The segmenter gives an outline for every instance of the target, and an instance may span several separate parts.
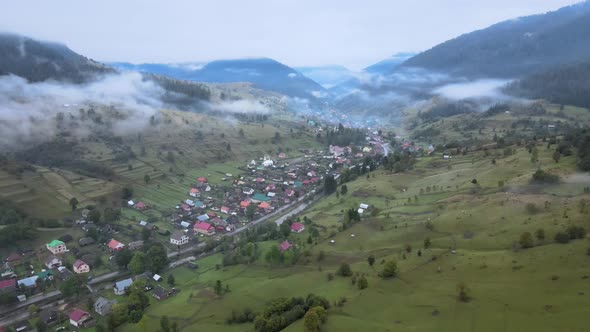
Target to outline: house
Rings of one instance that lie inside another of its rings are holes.
[[[20,254],[16,253],[12,253],[6,258],[6,262],[10,267],[14,267],[20,265],[21,263],[22,256]]]
[[[43,322],[46,326],[49,326],[54,324],[58,322],[59,318],[59,314],[56,310],[52,309],[48,309],[41,311],[39,314],[39,320]]]
[[[314,171],[311,171],[307,173],[307,176],[310,177],[314,177],[318,174]]]
[[[196,196],[200,193],[199,189],[195,188],[191,188],[189,192],[189,196],[194,197],[198,197]]]
[[[177,231],[173,232],[170,238],[170,243],[174,245],[180,246],[181,245],[187,244],[189,240],[189,238],[184,232],[180,231]]]
[[[215,234],[215,230],[213,226],[211,224],[204,222],[199,222],[194,224],[194,231],[206,235],[211,235]]]
[[[0,294],[14,294],[16,291],[17,283],[16,279],[9,279],[7,280],[0,280]]]
[[[157,299],[158,300],[163,300],[169,297],[173,292],[159,285],[155,287],[153,293],[152,292],[153,297]]]
[[[272,167],[274,165],[274,161],[269,157],[271,156],[265,155],[262,164],[265,167]]]
[[[247,195],[251,195],[255,192],[254,189],[250,188],[244,188],[243,190],[243,194]]]
[[[197,217],[197,219],[199,222],[203,222],[209,220],[209,216],[206,214],[202,214]]]
[[[291,244],[286,240],[279,245],[279,249],[282,251],[286,251],[290,249],[291,248]]]
[[[271,208],[271,205],[270,204],[266,202],[263,202],[259,204],[258,207],[262,209],[267,210]]]
[[[107,245],[110,250],[113,251],[117,251],[121,250],[125,248],[125,245],[118,241],[114,239],[111,239]]]
[[[50,255],[45,261],[45,266],[49,269],[56,268],[62,265],[63,263],[61,259],[53,255]]]
[[[92,318],[91,317],[89,313],[83,310],[76,308],[69,314],[70,324],[76,327],[83,327],[87,321],[88,321]]]
[[[112,306],[118,302],[115,300],[109,300],[103,297],[99,297],[94,303],[93,307],[94,307],[95,312],[102,316],[105,316],[110,314],[112,310]]]
[[[126,279],[116,282],[113,289],[115,294],[118,295],[124,295],[127,288],[128,288],[132,285],[133,281],[132,278],[127,278],[129,279]]]
[[[129,207],[131,207],[135,205],[135,202],[133,200],[129,200],[127,203]]]
[[[287,197],[291,197],[293,196],[295,192],[293,191],[294,190],[289,189],[285,190],[285,195],[289,196]]]
[[[53,254],[58,254],[66,252],[67,250],[66,246],[64,242],[59,240],[54,240],[47,244],[46,245],[47,249]]]
[[[88,264],[85,262],[79,259],[73,263],[73,269],[75,273],[79,274],[86,273],[90,272],[90,268]]]
[[[369,208],[369,205],[367,204],[361,203],[359,206],[360,208],[365,210]]]
[[[270,200],[270,198],[265,195],[260,193],[255,193],[251,198],[252,201],[256,203],[262,202],[266,202]]]
[[[363,214],[365,210],[361,208],[360,207],[357,211],[359,215],[362,215]]]
[[[276,193],[274,192],[268,192],[267,195],[268,197],[272,198],[276,196]]]
[[[37,274],[38,280],[42,280],[45,281],[49,280],[53,280],[53,271],[51,270],[43,270]]]
[[[141,202],[138,202],[134,205],[135,209],[142,210],[146,208],[146,207],[145,203],[140,201]]]
[[[162,276],[161,276],[158,274],[154,274],[153,276],[153,280],[156,280],[154,281],[159,282],[163,280]]]
[[[230,210],[228,207],[223,206],[223,207],[220,208],[220,212],[225,214],[229,214]]]
[[[208,179],[204,177],[198,177],[197,181],[200,183],[208,183]]]
[[[240,207],[242,208],[246,208],[250,205],[250,201],[249,200],[245,200],[240,202]]]
[[[181,209],[186,212],[188,212],[192,209],[191,208],[188,204],[183,203],[182,205],[181,203]]]
[[[88,246],[89,245],[94,244],[95,240],[93,238],[89,237],[84,237],[79,240],[79,243],[80,247]]]
[[[291,224],[291,232],[300,233],[305,229],[304,225],[303,224],[298,222],[293,222],[295,223]]]
[[[190,223],[185,221],[181,221],[180,225],[182,225],[180,226],[186,228],[190,227],[191,224]]]
[[[21,288],[19,287],[31,288],[36,286],[37,279],[39,278],[37,275],[22,279],[17,281],[18,287]]]
[[[195,202],[194,201],[190,199],[187,199],[183,202],[187,205],[193,207],[195,206]]]
[[[134,241],[129,243],[127,247],[130,249],[128,250],[137,250],[143,247],[144,243],[144,241],[140,240],[136,241]]]

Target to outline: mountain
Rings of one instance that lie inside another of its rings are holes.
[[[145,64],[135,65],[124,63],[112,63],[116,68],[138,70],[144,72],[163,74],[171,76],[175,78],[202,82],[217,83],[251,82],[258,88],[281,93],[290,96],[304,98],[317,98],[326,95],[326,90],[321,85],[292,68],[272,59],[264,58],[249,58],[247,59],[221,60],[213,61],[203,65],[155,64]]]
[[[13,74],[25,78],[29,81],[34,82],[43,81],[49,79],[79,83],[86,82],[93,79],[99,75],[113,73],[113,69],[76,53],[63,44],[39,41],[26,37],[14,34],[0,33],[0,75]]]
[[[400,65],[407,60],[416,55],[416,53],[408,52],[400,52],[402,53],[397,53],[390,57],[372,65],[365,68],[364,71],[370,73],[386,74],[391,72]]]
[[[590,61],[579,63],[559,66],[543,71],[529,75],[510,84],[505,90],[509,93],[520,97],[536,99],[546,99],[554,103],[573,105],[583,107],[590,108]]]
[[[326,65],[328,66],[304,67],[296,67],[295,69],[299,72],[308,77],[312,79],[316,82],[320,84],[327,89],[331,88],[355,78],[355,73],[348,69],[342,66],[336,65]]]
[[[523,17],[498,23],[487,28],[466,34],[438,45],[406,61],[402,66],[409,67],[421,67],[429,70],[442,72],[458,76],[465,76],[470,78],[487,77],[499,77],[512,78],[532,73],[556,65],[572,63],[590,59],[590,2],[587,1],[544,14]]]

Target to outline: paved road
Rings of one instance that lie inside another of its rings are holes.
[[[31,297],[30,297],[24,302],[20,302],[8,308],[3,309],[0,313],[0,316],[4,316],[4,314],[24,308],[26,308],[32,304],[33,304],[44,301],[53,297],[60,296],[61,292],[57,290],[55,290],[48,293],[43,294]]]

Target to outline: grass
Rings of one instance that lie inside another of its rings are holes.
[[[255,264],[216,268],[222,262],[219,255],[199,260],[199,269],[194,271],[181,267],[172,271],[182,291],[177,297],[149,306],[144,324],[126,325],[124,331],[155,330],[162,315],[167,315],[185,331],[253,331],[252,324],[226,325],[224,321],[234,309],[262,309],[268,300],[281,296],[306,296],[309,292],[325,296],[332,302],[346,296],[346,305],[330,309],[326,331],[386,331],[401,330],[424,331],[510,331],[521,330],[550,331],[558,330],[579,331],[586,329],[585,318],[590,312],[585,303],[590,264],[585,252],[589,244],[587,240],[578,240],[565,245],[551,243],[553,235],[569,225],[587,225],[587,216],[576,208],[576,202],[584,197],[580,191],[571,192],[570,184],[561,184],[528,192],[528,180],[537,167],[524,149],[519,149],[515,155],[497,159],[496,166],[491,163],[492,157],[478,153],[452,159],[450,169],[437,161],[441,156],[421,159],[414,171],[399,175],[378,171],[368,179],[364,177],[348,184],[348,194],[338,198],[333,194],[304,212],[316,225],[322,226],[321,239],[317,245],[302,244],[313,254],[291,267],[268,267],[261,258]],[[361,222],[344,231],[338,231],[345,210],[362,203],[378,207],[381,211],[373,217],[368,211]],[[355,273],[368,275],[369,288],[359,291],[348,278],[337,277],[329,282],[327,272],[334,272],[342,262],[348,262]],[[548,236],[545,241],[535,240],[535,248],[515,251],[511,249],[523,231],[533,232],[542,227]],[[539,163],[543,168],[564,174],[572,173],[573,157],[563,158],[558,165],[550,159],[550,152],[541,150]],[[384,280],[378,277],[382,262],[392,259],[398,262],[399,278]],[[231,292],[219,297],[210,292],[216,279],[229,284]],[[460,281],[468,285],[471,302],[464,303],[457,300],[457,285]],[[524,209],[527,202],[534,202],[541,209],[532,215]],[[444,189],[420,195],[420,189],[435,185]],[[288,327],[285,331],[302,331],[302,320]],[[371,268],[366,261],[369,254],[376,257],[376,264]],[[429,237],[433,246],[424,250],[423,240]],[[511,190],[503,191],[497,185],[503,180]],[[263,252],[276,242],[260,243]],[[304,241],[309,234],[305,232],[294,236]],[[316,257],[321,250],[326,257],[319,263]],[[471,183],[472,178],[478,178],[479,189],[472,193],[477,186]],[[435,227],[431,231],[424,225],[430,221]],[[407,244],[412,247],[410,254],[404,250]],[[567,209],[568,219],[562,216]]]

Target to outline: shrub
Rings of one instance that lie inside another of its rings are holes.
[[[345,277],[353,276],[351,275],[353,274],[349,264],[347,263],[343,263],[339,268],[335,274]]]
[[[568,243],[570,240],[570,238],[568,234],[567,233],[559,232],[554,237],[555,242],[563,244]]]

